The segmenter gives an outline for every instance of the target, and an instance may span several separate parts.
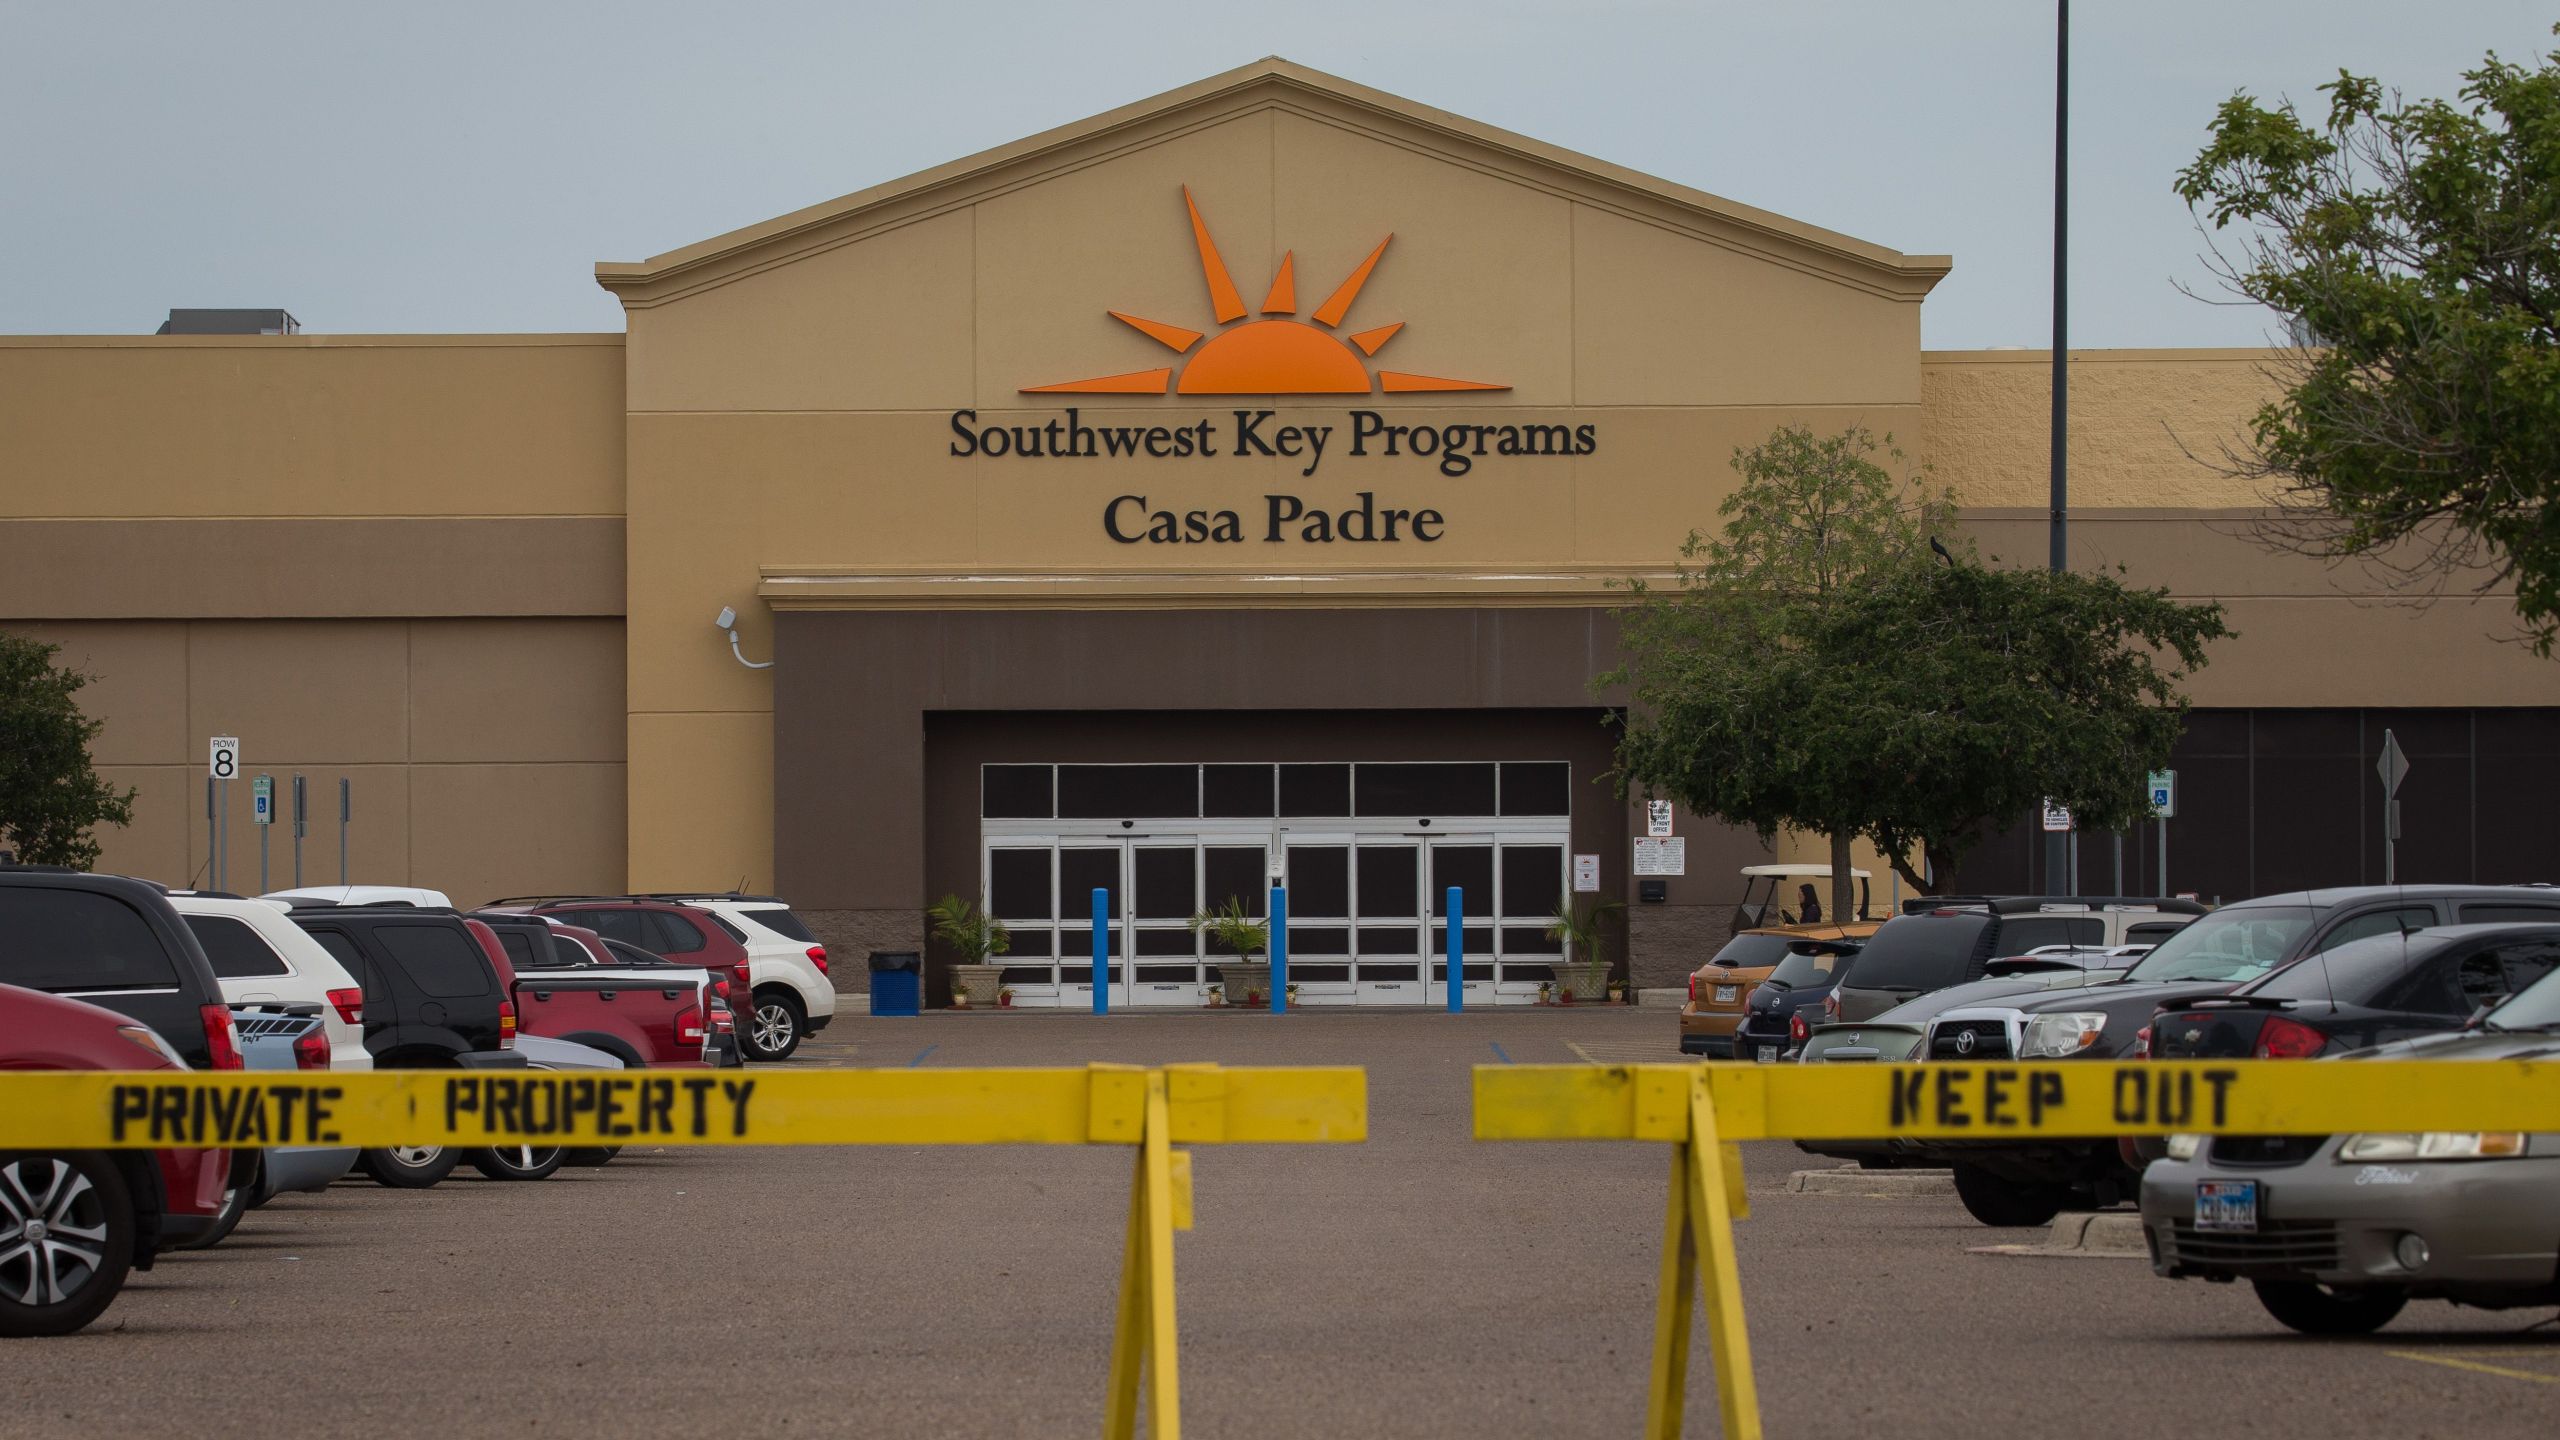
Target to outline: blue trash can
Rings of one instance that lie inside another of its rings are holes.
[[[916,1016],[921,1014],[922,989],[921,956],[915,952],[875,952],[868,956],[871,987],[871,1014],[875,1016]]]

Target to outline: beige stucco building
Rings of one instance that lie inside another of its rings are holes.
[[[1783,424],[1873,428],[1956,488],[1987,551],[2042,556],[2048,356],[1921,349],[1920,306],[1952,262],[1843,237],[1274,60],[597,276],[627,307],[624,335],[0,337],[0,625],[55,641],[94,674],[102,769],[141,797],[104,863],[175,883],[206,875],[205,739],[240,736],[247,770],[313,780],[306,878],[335,879],[335,780],[352,776],[354,878],[494,894],[734,886],[787,893],[841,947],[913,948],[934,895],[983,895],[1014,923],[1023,1000],[1073,997],[1087,893],[1102,883],[1139,961],[1134,999],[1197,1004],[1201,958],[1178,920],[1287,860],[1309,999],[1420,1000],[1429,895],[1461,882],[1486,930],[1482,979],[1511,999],[1543,973],[1535,923],[1592,855],[1601,892],[1629,900],[1640,972],[1684,971],[1758,843],[1683,816],[1686,870],[1645,901],[1629,872],[1639,816],[1609,794],[1595,675],[1611,657],[1610,582],[1659,572],[1732,484],[1728,457]],[[2194,687],[2200,713],[2170,882],[2219,894],[2374,875],[2366,743],[2389,718],[2448,782],[2412,814],[2403,875],[2491,879],[2557,859],[2504,783],[2560,784],[2552,670],[2497,639],[2503,596],[2377,608],[2348,576],[2261,552],[2241,532],[2256,500],[2205,463],[2266,393],[2259,351],[2075,354],[2072,383],[2073,559],[2226,603],[2237,631]],[[231,885],[254,880],[247,786],[231,787]],[[2025,845],[2001,841],[1967,875],[2026,883]],[[2143,840],[2127,888],[2154,884]],[[741,654],[710,621],[734,607]]]

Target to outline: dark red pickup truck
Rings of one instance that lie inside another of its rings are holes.
[[[519,1027],[526,1033],[588,1045],[614,1055],[631,1066],[701,1066],[711,1061],[711,974],[695,966],[598,966],[573,959],[585,951],[556,945],[551,922],[519,915],[484,914],[466,918],[510,985]]]

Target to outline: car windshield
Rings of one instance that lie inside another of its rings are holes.
[[[1780,964],[1789,953],[1790,940],[1787,936],[1746,932],[1733,936],[1709,963],[1716,966],[1733,967],[1765,967]]]
[[[1829,952],[1813,953],[1798,951],[1789,954],[1777,967],[1769,978],[1771,982],[1797,989],[1827,985],[1850,957]]]
[[[2551,1028],[2560,1025],[2560,968],[2549,972],[2489,1013],[2484,1020],[2485,1028],[2514,1030]]]
[[[2128,983],[2241,982],[2269,972],[2289,954],[2315,921],[2315,912],[2307,906],[2237,906],[2200,917],[2161,942],[2123,977]]]

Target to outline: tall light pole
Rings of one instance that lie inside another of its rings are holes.
[[[2057,0],[2054,147],[2050,456],[2049,569],[2057,574],[2067,569],[2068,486],[2067,481],[2067,205],[2068,156],[2068,0]],[[2077,889],[2068,858],[2070,835],[2050,832],[2045,837],[2046,893],[2068,895]]]

